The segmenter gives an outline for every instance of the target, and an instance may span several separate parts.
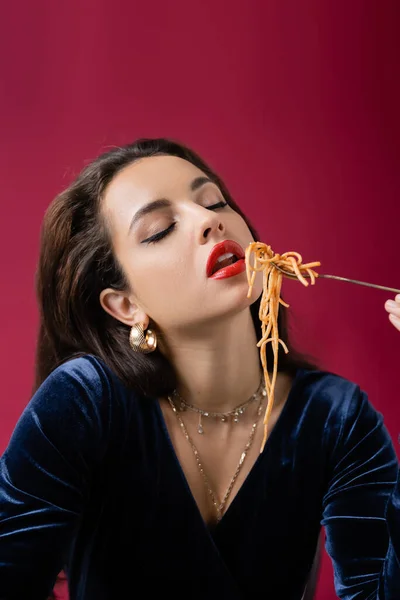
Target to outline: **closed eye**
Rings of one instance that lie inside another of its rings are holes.
[[[152,244],[150,243],[155,243],[161,240],[167,236],[175,228],[176,224],[174,221],[169,227],[164,230],[157,233],[142,241],[141,243]],[[228,203],[224,201],[221,201],[213,205],[205,207],[208,210],[215,210],[226,207]]]
[[[221,201],[213,205],[205,207],[206,208],[209,210],[215,210],[219,208],[223,208],[228,205],[228,203],[224,201]]]
[[[175,227],[176,223],[174,221],[168,228],[155,234],[144,240],[140,243],[152,244],[150,243],[155,243],[159,241],[168,235]]]

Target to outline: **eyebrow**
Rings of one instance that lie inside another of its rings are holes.
[[[128,234],[132,228],[140,219],[149,214],[155,211],[159,210],[163,208],[167,208],[171,206],[170,200],[164,198],[160,198],[146,204],[137,210],[134,215],[129,225]],[[190,186],[190,190],[193,192],[197,190],[204,185],[208,183],[214,183],[212,180],[205,176],[201,176],[196,178],[191,182]]]
[[[191,191],[195,191],[197,190],[204,185],[208,183],[214,183],[211,179],[205,176],[201,176],[196,178],[191,182],[190,187]]]

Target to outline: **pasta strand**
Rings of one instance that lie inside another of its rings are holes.
[[[279,338],[278,323],[279,305],[289,308],[289,305],[282,300],[281,293],[283,274],[276,266],[281,268],[293,275],[305,286],[314,285],[319,274],[313,269],[322,263],[316,261],[303,264],[301,255],[296,252],[288,252],[280,255],[273,252],[270,245],[257,241],[249,244],[245,252],[246,273],[249,287],[247,297],[251,297],[257,273],[263,271],[263,289],[260,304],[259,316],[261,323],[261,338],[256,345],[260,348],[260,358],[263,370],[268,401],[263,421],[264,431],[260,454],[263,450],[268,437],[268,424],[274,404],[274,395],[278,372],[278,363],[279,347],[281,345],[286,355],[289,351],[284,341]],[[272,346],[273,361],[272,370],[267,363],[267,356],[266,349],[269,342]],[[309,275],[309,280],[303,275]]]

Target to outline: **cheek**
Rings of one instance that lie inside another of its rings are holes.
[[[184,296],[188,286],[188,268],[186,256],[182,253],[175,255],[170,252],[152,252],[149,256],[137,256],[135,260],[131,259],[125,260],[125,270],[131,287],[137,300],[145,307],[154,312],[154,308],[161,309],[164,303],[163,301],[171,297],[174,301],[180,297]]]
[[[227,223],[228,228],[232,233],[236,232],[236,236],[240,239],[237,240],[242,244],[244,251],[248,245],[254,241],[258,241],[253,238],[253,237],[246,223],[242,217],[236,213],[232,213],[232,221],[229,223]]]

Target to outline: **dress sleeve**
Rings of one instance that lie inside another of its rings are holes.
[[[101,461],[107,438],[104,404],[108,393],[104,378],[94,362],[82,357],[58,367],[46,380],[33,397],[19,419],[6,449],[0,460],[0,600],[44,600],[52,590],[57,576],[64,566],[71,539],[78,524],[88,498],[93,472]]]
[[[387,522],[389,538],[389,549],[386,558],[380,584],[380,594],[379,598],[385,599],[400,599],[400,471],[399,471],[395,488],[389,501],[387,512]]]
[[[391,438],[383,422],[382,415],[374,409],[364,392],[357,387],[345,402],[341,422],[332,456],[332,467],[329,484],[324,498],[322,523],[326,533],[326,549],[332,560],[336,593],[342,600],[400,600],[400,571],[392,552],[386,515],[389,501],[392,496],[398,472],[398,462]],[[397,506],[397,519],[400,511]]]

